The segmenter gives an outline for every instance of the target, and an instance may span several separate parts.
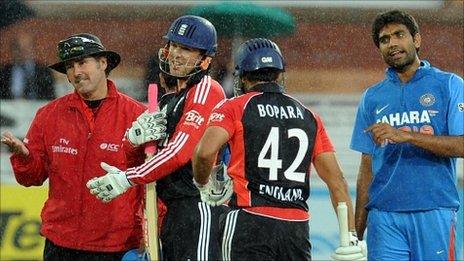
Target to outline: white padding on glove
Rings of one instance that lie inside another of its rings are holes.
[[[133,145],[138,146],[147,142],[163,139],[166,137],[166,123],[167,123],[165,110],[152,113],[146,111],[139,116],[132,124],[127,133],[127,138]]]
[[[87,186],[89,189],[91,194],[95,195],[99,199],[106,203],[109,202],[113,199],[122,194],[129,188],[132,186],[128,180],[124,172],[115,167],[103,162],[101,164],[101,168],[108,172],[106,175],[87,181]]]
[[[230,198],[233,193],[233,184],[232,180],[228,179],[222,181],[217,179],[218,176],[223,177],[227,175],[227,167],[223,164],[214,166],[207,184],[203,185],[198,184],[194,180],[194,183],[200,191],[201,200],[206,203],[212,206],[217,206],[221,205],[226,202]]]
[[[340,261],[361,260],[367,260],[367,244],[363,241],[359,241],[355,233],[350,232],[350,245],[345,247],[338,247],[335,251],[331,256],[333,261]]]

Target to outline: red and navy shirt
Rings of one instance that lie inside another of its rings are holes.
[[[196,196],[200,194],[192,182],[193,178],[191,163],[191,159],[195,147],[205,131],[208,119],[213,108],[221,101],[225,99],[225,94],[221,85],[209,76],[205,76],[199,83],[188,89],[184,89],[169,99],[167,111],[168,131],[169,136],[167,142],[163,142],[162,146],[154,157],[140,166],[128,169],[126,173],[127,177],[132,183],[139,184],[146,184],[154,181],[158,181],[157,186],[158,196],[166,202],[173,198]]]
[[[334,148],[325,130],[320,118],[295,99],[285,94],[279,85],[272,83],[255,86],[253,91],[241,96],[226,101],[213,111],[209,119],[209,126],[218,126],[224,128],[229,134],[229,143],[231,150],[231,160],[228,168],[228,172],[234,183],[234,194],[229,205],[239,207],[251,213],[289,220],[307,220],[309,216],[307,202],[310,190],[309,177],[310,166],[313,159],[322,152],[333,152]]]

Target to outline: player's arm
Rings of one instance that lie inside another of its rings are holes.
[[[439,156],[446,157],[464,157],[464,136],[436,136],[400,130],[393,127],[386,123],[375,123],[365,130],[372,133],[374,141],[378,144],[382,144],[388,140],[398,143],[409,143],[429,151]]]
[[[206,129],[205,133],[196,148],[194,155],[192,159],[193,165],[194,179],[198,184],[203,185],[207,184],[208,180],[218,152],[223,145],[227,142],[229,138],[229,134],[226,130],[221,127],[215,126],[211,126]]]
[[[313,163],[316,170],[321,179],[325,182],[328,187],[332,204],[335,211],[337,207],[338,202],[346,202],[348,209],[348,215],[349,227],[350,231],[355,231],[355,226],[352,203],[350,197],[347,183],[343,176],[341,169],[337,160],[334,152],[324,152],[317,155],[314,160]]]
[[[372,179],[372,173],[371,168],[372,160],[371,155],[365,154],[363,153],[361,157],[361,162],[357,180],[356,206],[355,213],[355,221],[356,231],[359,239],[362,240],[364,232],[366,228],[367,216],[368,213],[365,207],[369,200],[368,193],[368,189],[371,183]]]
[[[464,157],[464,136],[434,136],[417,133],[410,133],[412,134],[408,142],[414,145],[430,151],[435,154],[440,156],[447,157]]]
[[[447,90],[449,94],[449,98],[447,112],[447,124],[448,136],[433,136],[417,133],[410,133],[412,134],[409,138],[408,142],[414,145],[430,151],[438,156],[449,157],[464,157],[464,86],[463,79],[456,75],[452,74],[448,81]]]

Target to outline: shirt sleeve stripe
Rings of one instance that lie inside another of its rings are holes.
[[[131,178],[144,177],[156,168],[170,159],[174,156],[180,151],[187,141],[189,136],[187,133],[180,132],[173,142],[169,143],[167,147],[159,152],[158,154],[147,162],[140,166],[134,168],[128,169],[127,173],[127,177],[130,179]]]
[[[201,103],[201,104],[205,104],[211,87],[211,77],[208,77],[207,80],[206,90],[205,93],[202,98]]]
[[[197,85],[195,91],[194,98],[193,102],[195,103],[199,103],[198,102],[199,96],[198,98],[200,92],[201,86],[203,86],[205,82],[205,76]]]
[[[209,76],[205,76],[197,85],[195,92],[193,103],[205,104],[207,95],[208,95],[211,84],[211,77]]]

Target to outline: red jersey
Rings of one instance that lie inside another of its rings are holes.
[[[308,207],[306,202],[310,191],[309,178],[310,166],[313,159],[322,152],[333,152],[334,148],[325,130],[320,117],[312,112],[295,99],[283,93],[283,89],[278,84],[263,84],[255,87],[253,91],[241,96],[228,100],[216,108],[209,119],[209,126],[218,126],[224,128],[229,134],[229,143],[231,151],[231,159],[227,172],[234,182],[234,195],[231,200],[230,205],[240,207],[249,212],[266,216],[289,220],[308,220]]]
[[[89,193],[86,183],[92,178],[102,176],[107,173],[99,166],[102,161],[121,169],[136,165],[143,157],[143,148],[134,150],[125,157],[122,139],[126,130],[145,109],[142,104],[125,95],[118,92],[113,82],[107,80],[108,93],[94,115],[77,93],[67,95],[51,102],[39,109],[31,125],[24,142],[30,152],[28,158],[13,154],[11,161],[16,179],[22,186],[39,186],[49,179],[49,196],[42,210],[41,216],[42,220],[41,234],[59,246],[81,250],[110,252],[123,251],[134,248],[138,248],[142,237],[142,209],[143,187],[132,188],[122,195],[109,203],[103,203]]]
[[[126,171],[128,179],[133,183],[138,184],[145,184],[158,180],[162,180],[156,185],[162,200],[173,197],[192,196],[198,195],[198,191],[192,181],[191,164],[191,158],[195,147],[202,136],[206,128],[207,121],[213,108],[221,101],[225,99],[225,94],[222,87],[214,80],[209,76],[204,76],[200,82],[189,89],[184,89],[169,101],[167,112],[168,130],[169,136],[165,146],[161,148],[153,158],[138,167],[131,168]],[[173,124],[172,131],[170,130]],[[169,193],[164,193],[169,190]]]

